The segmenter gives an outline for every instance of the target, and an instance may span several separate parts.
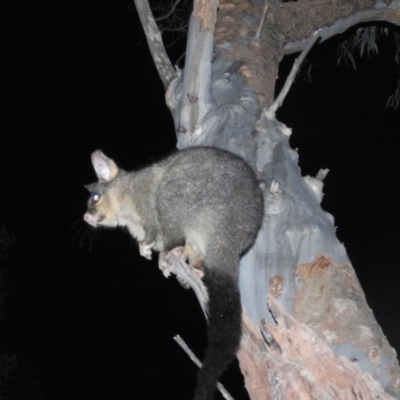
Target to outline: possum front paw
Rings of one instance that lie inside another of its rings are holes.
[[[175,264],[178,260],[182,258],[183,252],[183,247],[177,247],[168,252],[163,251],[160,253],[159,260],[159,268],[163,273],[163,275],[167,278],[169,277],[171,273],[176,273],[175,271],[176,267],[174,268]]]
[[[144,257],[149,260],[153,259],[152,258],[152,249],[155,244],[155,242],[148,244],[146,242],[142,241],[140,242],[139,243],[139,247],[140,255]]]

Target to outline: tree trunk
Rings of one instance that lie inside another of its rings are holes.
[[[240,285],[243,308],[243,336],[238,356],[250,399],[381,399],[400,398],[400,370],[395,352],[388,343],[367,303],[344,247],[336,238],[333,217],[321,209],[323,171],[316,177],[302,177],[297,154],[289,145],[290,129],[275,119],[270,107],[273,102],[279,63],[286,53],[303,50],[315,30],[323,27],[319,33],[323,40],[361,21],[388,20],[398,24],[400,3],[383,3],[376,9],[372,1],[303,1],[285,3],[239,0],[221,1],[197,0],[194,4],[188,36],[185,69],[171,78],[171,66],[158,66],[158,71],[167,70],[169,75],[161,76],[167,90],[166,99],[174,119],[177,135],[178,148],[199,145],[213,146],[228,150],[241,156],[253,167],[264,184],[265,212],[262,229],[252,250],[241,260]],[[154,34],[147,40],[154,53]],[[156,64],[164,61],[155,57]]]

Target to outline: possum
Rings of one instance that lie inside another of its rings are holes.
[[[176,152],[159,162],[135,171],[127,172],[117,167],[116,163],[99,150],[92,153],[91,160],[99,182],[86,186],[91,193],[83,220],[94,227],[125,227],[138,242],[141,255],[150,259],[153,251],[160,252],[160,267],[168,272],[168,254],[175,249],[181,249],[182,257],[187,259],[195,276],[199,278],[207,291],[208,333],[208,345],[202,367],[198,373],[194,400],[212,400],[217,382],[227,365],[234,359],[241,337],[241,305],[238,281],[240,259],[254,243],[262,222],[264,206],[263,194],[254,172],[244,160],[229,152],[210,147],[195,147]]]

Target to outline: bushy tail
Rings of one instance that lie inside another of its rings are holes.
[[[208,341],[208,346],[204,360],[203,365],[198,374],[197,385],[194,400],[212,400],[215,392],[217,382],[220,376],[226,367],[234,358],[240,342],[241,336],[241,305],[239,292],[237,278],[228,274],[220,269],[205,267],[203,280],[208,290],[209,298],[208,308],[209,312]]]

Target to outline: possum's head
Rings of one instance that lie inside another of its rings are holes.
[[[85,186],[91,193],[88,203],[88,209],[84,216],[84,220],[89,224],[95,227],[102,226],[114,227],[119,225],[118,187],[117,183],[118,177],[124,172],[119,170],[115,162],[106,156],[100,149],[92,153],[91,158],[95,172],[99,180],[95,183]]]

